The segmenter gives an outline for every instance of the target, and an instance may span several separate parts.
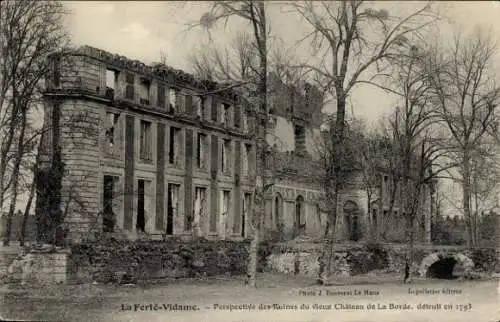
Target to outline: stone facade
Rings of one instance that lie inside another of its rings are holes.
[[[271,74],[269,78],[271,91],[270,104],[272,113],[270,130],[267,134],[267,140],[272,149],[272,162],[268,166],[275,175],[275,185],[267,197],[267,229],[271,231],[281,230],[286,236],[307,235],[313,238],[317,238],[323,235],[328,218],[324,204],[324,191],[321,186],[323,173],[319,160],[318,148],[326,132],[321,131],[322,120],[323,95],[315,87],[305,83],[284,84],[276,75]],[[377,174],[378,184],[370,189],[371,194],[369,199],[361,170],[353,174],[340,194],[337,211],[336,236],[339,240],[361,241],[369,239],[406,242],[406,223],[400,207],[401,201],[401,189],[397,187],[397,193],[391,214],[389,216],[392,186],[389,174],[381,168]],[[422,190],[420,216],[417,220],[417,240],[430,244],[431,220],[431,191],[429,185]],[[279,227],[280,222],[284,223]]]
[[[276,115],[276,125],[268,135],[268,139],[273,147],[271,170],[275,175],[275,184],[268,196],[268,230],[278,230],[278,224],[281,220],[285,226],[281,228],[287,235],[305,234],[313,238],[323,236],[328,218],[324,201],[325,195],[321,185],[323,173],[322,166],[318,161],[315,149],[318,145],[313,143],[320,139],[319,127],[311,118],[304,120],[284,115]],[[396,187],[396,193],[390,216],[391,203],[392,181],[388,173],[381,169],[377,174],[377,183],[370,190],[370,199],[367,192],[362,170],[354,172],[339,195],[336,229],[336,237],[340,241],[357,241],[376,240],[396,242],[406,242],[406,219],[401,209],[402,196],[400,187]],[[431,240],[431,185],[422,188],[419,215],[417,219],[416,236],[417,241],[430,244]],[[306,149],[301,149],[297,141],[302,140],[291,130],[296,122],[305,126],[303,142],[309,142]]]
[[[273,172],[274,186],[265,197],[265,214],[264,237],[269,238],[289,239],[300,235],[321,238],[327,219],[321,182],[321,169],[317,162],[316,142],[321,136],[320,127],[322,119],[323,95],[314,87],[306,83],[286,85],[274,75],[270,74],[270,124],[267,138],[270,148],[268,161],[264,166],[257,163],[255,138],[256,122],[253,108],[236,92],[211,81],[201,81],[186,73],[163,65],[151,66],[87,46],[61,57],[54,54],[52,76],[47,82],[41,168],[50,166],[55,150],[60,151],[64,172],[61,195],[61,208],[71,241],[75,242],[93,232],[125,232],[130,238],[145,234],[154,239],[172,235],[193,236],[223,239],[244,239],[252,235],[249,210],[258,173]],[[369,202],[360,175],[356,175],[339,197],[338,239],[358,241],[374,236],[389,240],[396,240],[404,235],[404,224],[384,214],[388,206],[387,197],[389,182],[381,172],[379,188]],[[430,215],[427,192],[423,193],[425,220],[418,239],[430,241]]]
[[[253,191],[255,172],[255,148],[251,137],[253,117],[240,99],[229,90],[219,90],[216,83],[198,81],[188,74],[162,65],[153,67],[90,47],[83,47],[63,59],[54,57],[54,70],[45,95],[45,132],[43,145],[42,168],[49,166],[55,147],[60,149],[64,170],[61,207],[67,224],[71,241],[77,241],[91,232],[110,232],[125,231],[131,235],[146,234],[152,237],[160,235],[190,235],[194,232],[202,237],[221,236],[225,238],[245,238],[249,232],[247,225],[248,216],[244,216],[245,195]]]

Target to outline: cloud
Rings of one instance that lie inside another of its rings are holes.
[[[129,34],[132,38],[139,39],[143,39],[149,36],[150,32],[148,29],[141,24],[136,22],[134,22],[124,27],[119,30],[120,32]]]

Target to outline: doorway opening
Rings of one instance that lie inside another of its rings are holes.
[[[105,175],[103,179],[103,223],[102,221],[103,227],[103,232],[113,232],[116,222],[116,215],[113,211],[114,188],[117,178],[109,175]]]
[[[138,204],[137,213],[136,226],[136,230],[139,231],[144,232],[145,230],[145,180],[138,180]]]

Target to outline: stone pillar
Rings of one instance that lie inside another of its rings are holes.
[[[356,198],[359,208],[358,218],[360,227],[359,228],[360,236],[360,240],[366,240],[370,239],[371,232],[370,217],[368,203],[368,198],[366,192],[363,190],[356,191],[357,198]],[[359,184],[361,184],[361,179],[358,178]]]
[[[305,204],[306,210],[306,234],[310,236],[321,236],[322,232],[321,226],[319,220],[319,214],[317,206],[313,204],[308,200]]]
[[[497,263],[497,267],[500,267],[500,212],[496,211],[495,210],[496,216],[496,226],[495,224],[496,230],[496,249]],[[499,291],[500,293],[500,288]]]
[[[294,227],[293,228],[295,206],[293,201],[289,200],[284,200],[283,207],[283,217],[284,231],[286,235],[291,235],[293,231]]]
[[[264,218],[263,231],[262,240],[267,239],[271,236],[270,235],[271,231],[275,230],[275,227],[273,218],[272,207],[273,205],[272,200],[272,196],[266,195],[264,199],[264,214],[265,212]]]

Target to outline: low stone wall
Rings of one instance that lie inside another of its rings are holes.
[[[402,247],[398,247],[394,248],[390,247],[384,247],[387,257],[387,267],[385,268],[387,272],[403,272],[405,268],[406,249]],[[412,276],[419,273],[420,265],[421,262],[428,253],[419,249],[415,249],[414,251],[412,264],[410,268]]]
[[[311,277],[317,277],[319,273],[319,253],[315,252],[284,252],[286,253],[272,254],[267,257],[267,267],[272,271],[293,275],[301,275]],[[347,257],[345,253],[335,253],[335,263],[333,266],[333,272],[338,275],[349,276],[351,275],[351,266],[348,262]]]
[[[8,269],[1,272],[2,282],[43,283],[90,282],[109,283],[134,283],[140,280],[223,275],[221,274],[239,275],[246,274],[250,241],[228,241],[200,239],[192,241],[177,239],[171,239],[164,241],[140,240],[125,240],[109,238],[82,244],[72,245],[70,249],[44,248],[27,248],[8,265]],[[347,276],[363,274],[373,270],[400,272],[404,270],[404,245],[400,247],[384,246],[375,244],[359,245],[346,245],[336,244],[334,252],[333,274]],[[260,248],[258,271],[265,269],[286,274],[318,277],[321,245],[317,244],[310,247],[274,245],[262,244]],[[423,266],[428,267],[436,260],[450,256],[458,259],[464,269],[488,273],[499,272],[498,252],[493,249],[481,249],[460,252],[456,250],[427,247],[423,249],[416,248],[414,254],[414,262],[411,268],[413,275],[423,275]]]
[[[402,273],[405,268],[406,245],[379,245],[375,244],[357,245],[348,245],[336,244],[334,254],[334,262],[332,266],[332,274],[337,275],[350,276],[367,273],[372,270],[383,270],[387,272],[395,272]],[[467,273],[473,271],[491,273],[500,271],[499,254],[495,249],[476,249],[472,251],[459,250],[452,248],[433,246],[420,247],[414,248],[413,262],[410,268],[412,275],[422,275],[423,267],[428,268],[436,260],[448,257],[454,257]],[[271,248],[266,264],[270,270],[287,274],[317,277],[319,270],[319,258],[322,244],[304,246],[298,245],[286,246],[282,245]]]
[[[285,248],[281,247],[273,247],[270,254],[267,258],[266,262],[268,269],[277,272],[295,275],[302,275],[312,277],[317,277],[319,273],[319,263],[320,251],[319,247],[306,250],[292,247]],[[332,271],[333,275],[349,276],[361,274],[377,269],[382,269],[388,267],[387,259],[387,255],[383,250],[371,249],[368,247],[361,246],[354,247],[335,249],[334,254],[334,261],[332,267]]]
[[[246,274],[249,245],[249,241],[228,241],[200,239],[193,241],[185,241],[178,239],[170,239],[165,241],[139,240],[133,241],[125,240],[109,239],[96,242],[75,245],[71,246],[71,255],[69,273],[71,281],[75,282],[124,283],[145,280],[202,276],[212,276],[225,274],[236,275]],[[262,257],[266,256],[266,248],[262,247]]]
[[[55,283],[67,283],[67,278],[69,251],[62,249],[32,249],[28,251],[26,249],[23,253],[18,255],[9,265],[7,271],[3,277],[4,282],[12,283],[20,282],[21,284],[32,283],[40,284]]]

